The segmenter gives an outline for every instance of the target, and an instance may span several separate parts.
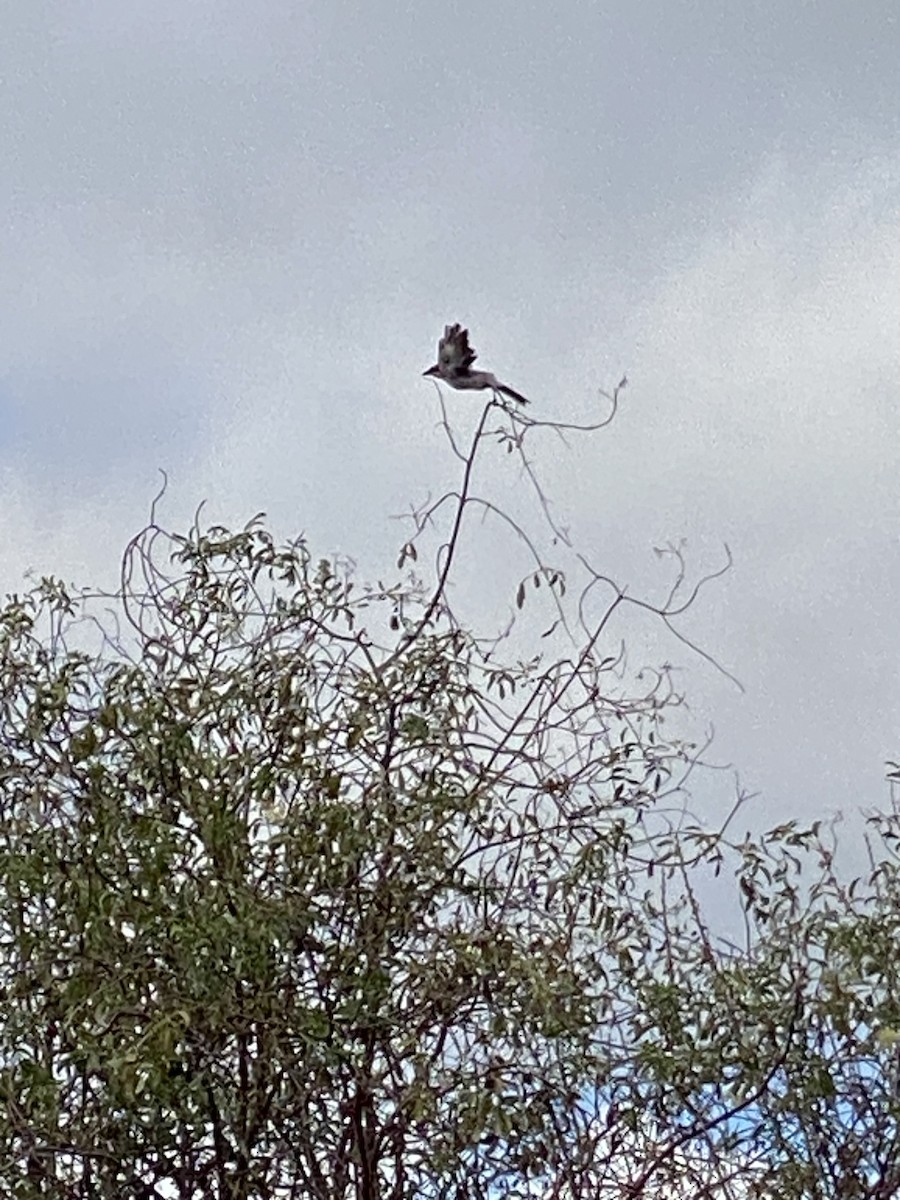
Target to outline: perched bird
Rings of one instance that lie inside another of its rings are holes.
[[[522,404],[529,403],[525,397],[501,382],[490,372],[471,369],[477,355],[469,344],[468,331],[457,324],[446,326],[438,345],[438,362],[422,374],[440,379],[457,390],[479,390],[490,388]]]

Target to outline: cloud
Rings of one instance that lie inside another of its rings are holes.
[[[900,343],[900,157],[878,109],[878,72],[824,96],[806,26],[793,14],[776,35],[749,36],[744,18],[653,42],[624,7],[596,18],[604,58],[559,19],[521,14],[500,53],[505,14],[476,15],[464,56],[442,52],[459,33],[447,10],[413,11],[390,24],[351,5],[313,11],[275,3],[251,18],[239,3],[130,10],[106,3],[23,7],[0,55],[7,101],[0,112],[0,144],[10,181],[0,299],[0,500],[0,580],[15,588],[25,565],[95,579],[144,517],[163,466],[171,475],[163,519],[182,526],[205,497],[213,518],[239,522],[263,507],[285,534],[307,529],[315,545],[383,563],[401,537],[385,516],[455,483],[431,389],[419,378],[445,320],[470,322],[481,359],[533,399],[535,412],[582,419],[603,410],[595,390],[631,378],[615,425],[570,449],[536,438],[547,490],[594,562],[637,590],[660,594],[664,586],[652,545],[685,537],[696,571],[718,565],[723,540],[736,555],[733,576],[704,596],[688,630],[748,685],[742,698],[689,655],[686,685],[700,716],[716,718],[722,755],[740,762],[772,811],[815,812],[882,799],[881,761],[895,752],[900,708],[891,635],[898,591],[896,452]],[[500,462],[490,485],[519,502],[523,484]],[[678,650],[632,629],[637,648],[669,659]],[[474,419],[472,398],[452,398],[461,425]],[[495,567],[503,564],[501,542],[486,542]],[[830,67],[838,41],[821,51]]]

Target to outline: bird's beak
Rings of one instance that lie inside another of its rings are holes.
[[[423,372],[423,376],[428,376],[437,375],[439,372],[439,365],[435,365]]]

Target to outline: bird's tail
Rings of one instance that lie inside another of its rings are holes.
[[[506,385],[497,383],[496,390],[523,405],[530,403],[525,397]]]

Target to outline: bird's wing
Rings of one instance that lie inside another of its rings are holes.
[[[457,323],[446,327],[438,346],[438,362],[445,374],[450,375],[455,373],[468,371],[478,356],[470,346],[468,338],[468,331],[464,329]]]

